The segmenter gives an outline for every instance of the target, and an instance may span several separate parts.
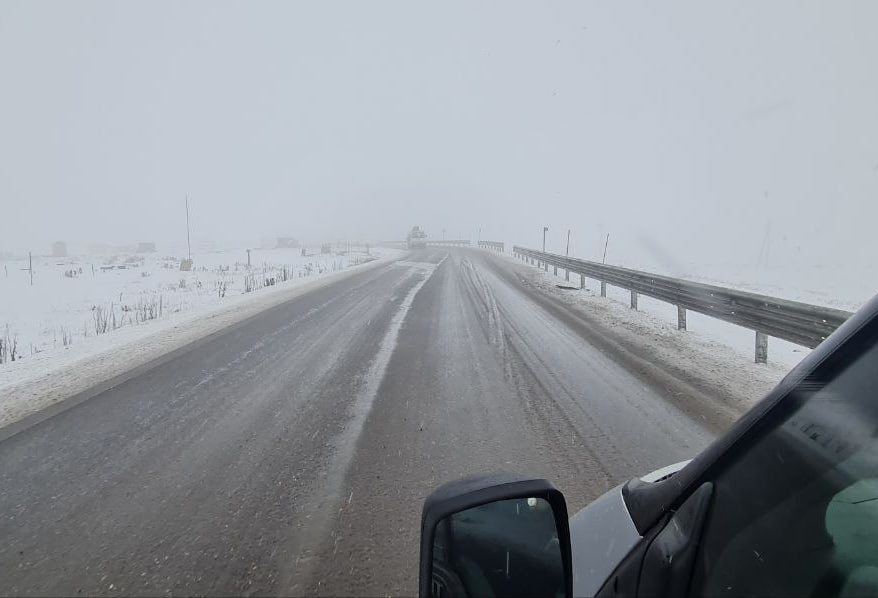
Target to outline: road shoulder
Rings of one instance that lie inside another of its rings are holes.
[[[602,351],[609,353],[630,371],[655,388],[684,411],[704,422],[713,432],[720,433],[764,396],[781,380],[788,370],[779,364],[757,364],[750,362],[729,347],[691,331],[680,331],[648,313],[631,310],[618,302],[583,291],[560,290],[556,285],[557,279],[534,267],[522,264],[509,256],[486,255],[486,259],[493,264],[497,273],[532,297],[535,302],[570,326]]]
[[[180,313],[148,324],[152,329],[147,336],[138,328],[122,329],[93,340],[84,355],[74,351],[31,357],[0,377],[0,439],[7,438],[20,430],[85,400],[131,377],[167,361],[179,352],[191,350],[213,335],[224,331],[264,312],[313,291],[383,266],[404,256],[404,252],[390,251],[377,260],[341,271],[327,273],[295,285],[277,286],[249,295],[231,297],[220,305],[211,305],[208,309]]]

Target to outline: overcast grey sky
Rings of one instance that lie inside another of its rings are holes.
[[[878,197],[878,2],[623,3],[467,2],[2,2],[0,13],[0,249],[43,249],[52,240],[124,242],[146,238],[169,244],[184,238],[183,198],[191,194],[196,238],[251,239],[282,233],[312,240],[352,237],[401,238],[412,224],[422,224],[432,236],[466,234],[537,245],[542,224],[550,225],[549,248],[560,249],[569,225],[577,254],[597,258],[604,233],[611,232],[616,259],[755,260],[769,224],[774,259],[797,261],[874,260]]]

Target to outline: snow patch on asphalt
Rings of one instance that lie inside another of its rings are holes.
[[[311,568],[316,564],[306,553],[305,547],[311,544],[313,533],[322,533],[328,521],[345,507],[341,502],[346,500],[349,506],[354,494],[345,497],[340,495],[349,466],[353,458],[356,446],[397,344],[399,333],[418,292],[447,258],[443,258],[438,264],[419,262],[395,261],[394,266],[407,268],[416,276],[422,276],[409,290],[398,306],[381,341],[373,361],[364,377],[364,384],[354,401],[349,420],[334,443],[335,449],[331,462],[324,472],[319,504],[310,515],[306,530],[300,528],[296,545],[292,553],[296,555],[297,575],[301,580],[311,578]],[[288,588],[291,582],[287,580],[281,585]]]
[[[126,327],[65,350],[38,354],[16,363],[16,368],[0,368],[0,428],[6,426],[154,360],[168,353],[310,291],[327,286],[356,273],[383,265],[399,258],[405,252],[382,248],[382,258],[344,270],[294,280],[253,293],[226,298],[222,303],[209,305],[174,314],[145,326]]]
[[[395,349],[400,330],[405,319],[417,294],[432,275],[444,262],[448,257],[444,257],[438,264],[420,263],[414,268],[426,273],[422,279],[413,286],[401,302],[382,341],[371,368],[366,378],[366,387],[358,399],[355,411],[356,416],[365,419],[377,394],[380,385],[384,378],[385,373],[391,357]]]

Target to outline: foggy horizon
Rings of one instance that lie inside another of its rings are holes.
[[[614,595],[765,596],[878,595],[876,483],[878,344],[878,1],[656,2],[462,2],[239,0],[0,1],[0,330],[0,596],[593,596]]]
[[[771,261],[790,265],[868,262],[878,247],[869,228],[878,214],[878,83],[871,58],[878,54],[878,40],[870,30],[878,5],[850,3],[830,12],[821,3],[777,2],[757,5],[643,4],[483,5],[224,3],[4,3],[0,7],[0,130],[0,251],[47,252],[50,242],[126,244],[154,240],[161,247],[185,247],[185,196],[191,197],[193,244],[290,236],[312,243],[342,239],[399,240],[416,224],[434,238],[462,236],[540,246],[542,226],[549,226],[546,249],[562,252],[570,228],[572,255],[598,260],[608,233],[610,263],[756,262],[768,244]]]

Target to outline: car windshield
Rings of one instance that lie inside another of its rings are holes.
[[[510,471],[550,480],[563,492],[571,515],[625,481],[692,458],[722,434],[873,296],[878,278],[874,224],[878,216],[878,3],[772,0],[762,3],[470,3],[79,0],[67,2],[3,0],[0,14],[0,595],[412,595],[417,593],[421,510],[425,497],[445,482],[475,474]],[[875,487],[871,479],[839,496],[842,503]],[[531,588],[503,575],[501,589]]]

